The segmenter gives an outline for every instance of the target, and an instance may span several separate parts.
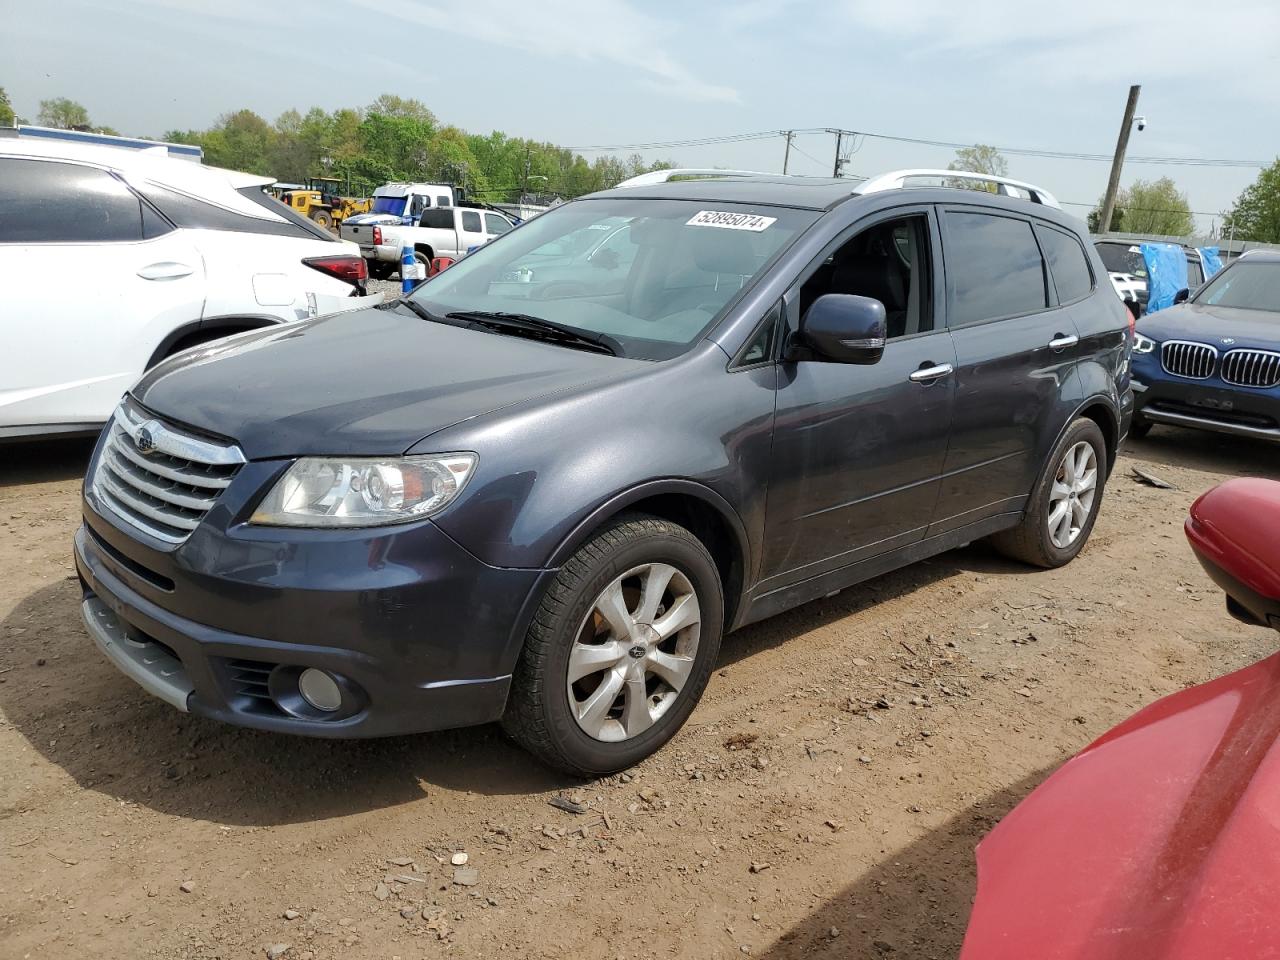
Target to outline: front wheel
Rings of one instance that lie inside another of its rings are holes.
[[[1018,526],[993,536],[990,541],[1001,552],[1035,566],[1052,569],[1069,563],[1082,549],[1090,534],[1100,506],[1107,472],[1107,453],[1105,440],[1098,425],[1092,419],[1080,418],[1072,423],[1053,451],[1032,494],[1023,518]]]
[[[680,729],[700,699],[716,660],[723,627],[723,596],[717,567],[704,545],[685,528],[660,518],[636,515],[615,520],[576,552],[550,585],[532,622],[515,674],[503,726],[510,736],[548,765],[581,777],[598,777],[624,770],[658,750]]]

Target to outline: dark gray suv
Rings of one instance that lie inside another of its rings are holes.
[[[1091,533],[1108,471],[1131,418],[1128,318],[1082,228],[1037,187],[995,180],[996,193],[911,184],[916,171],[862,184],[750,175],[641,181],[560,206],[474,253],[398,302],[242,336],[184,353],[155,368],[125,398],[98,443],[84,488],[84,523],[74,539],[86,621],[99,647],[130,677],[181,710],[261,729],[335,738],[397,734],[500,720],[513,737],[551,765],[589,777],[623,769],[661,747],[691,714],[712,672],[723,633],[905,564],[986,536],[1010,555],[1046,568],[1071,561]],[[607,244],[608,257],[565,254]]]

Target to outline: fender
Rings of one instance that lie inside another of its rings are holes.
[[[1106,394],[1094,394],[1077,405],[1069,418],[1067,418],[1048,449],[1052,453],[1072,423],[1081,416],[1083,410],[1095,405],[1101,404],[1107,409],[1111,422],[1114,440],[1108,451],[1108,477],[1114,467],[1118,454],[1121,437],[1120,436],[1121,416],[1114,399]]]
[[[149,370],[166,357],[175,345],[183,339],[196,333],[224,330],[228,332],[236,332],[267,327],[284,322],[279,317],[265,314],[259,315],[248,314],[242,315],[211,317],[189,322],[176,328],[163,338],[151,355],[145,369]]]
[[[577,524],[553,552],[545,565],[549,568],[558,568],[588,539],[589,535],[607,519],[631,505],[647,498],[665,494],[675,494],[695,497],[710,505],[728,523],[743,561],[744,578],[754,583],[755,559],[743,522],[737,512],[727,500],[710,488],[691,480],[669,478],[644,482],[612,496],[599,505]],[[744,595],[748,585],[743,584]]]

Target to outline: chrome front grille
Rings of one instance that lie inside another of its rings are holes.
[[[201,521],[246,460],[237,447],[204,440],[164,424],[126,401],[116,410],[94,474],[92,488],[99,501],[125,520],[156,538],[174,544],[182,543]]]
[[[1162,345],[1161,354],[1162,366],[1168,374],[1191,379],[1206,379],[1213,374],[1219,352],[1212,346],[1206,344],[1188,341],[1170,340]]]
[[[1280,353],[1268,351],[1248,349],[1237,349],[1227,352],[1222,360],[1221,375],[1224,381],[1233,385],[1266,388],[1274,387],[1280,384]]]

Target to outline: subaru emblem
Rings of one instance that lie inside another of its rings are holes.
[[[155,448],[155,441],[151,429],[152,424],[147,424],[140,428],[135,437],[135,444],[138,451],[144,454],[150,454]]]

